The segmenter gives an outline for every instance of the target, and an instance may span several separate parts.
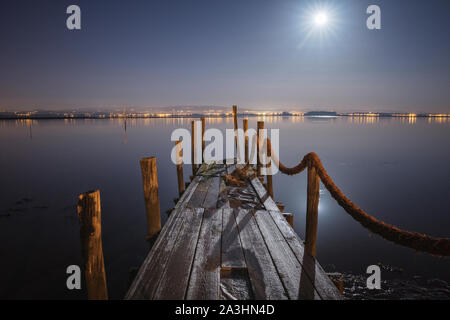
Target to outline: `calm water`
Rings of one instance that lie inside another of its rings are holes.
[[[77,194],[93,189],[101,189],[104,252],[110,298],[121,298],[126,293],[130,268],[139,266],[147,252],[148,246],[145,240],[146,223],[139,163],[139,158],[155,155],[158,161],[161,209],[165,221],[165,211],[173,206],[173,199],[177,194],[175,166],[170,162],[170,134],[175,127],[190,127],[190,119],[140,119],[127,122],[126,135],[123,120],[82,120],[0,121],[0,298],[61,298],[68,299],[85,298],[85,292],[68,291],[65,286],[67,265],[82,264],[79,241],[79,228],[76,213]],[[326,169],[335,182],[354,202],[379,219],[406,229],[444,237],[450,237],[450,150],[449,146],[450,121],[421,119],[363,119],[339,118],[335,119],[281,118],[249,118],[249,126],[256,128],[256,120],[265,120],[267,128],[280,128],[280,155],[282,162],[290,166],[297,164],[304,154],[314,151],[320,156]],[[368,265],[380,262],[402,268],[409,273],[450,280],[450,259],[440,259],[398,246],[369,233],[340,208],[322,186],[319,211],[318,260],[327,269],[342,271],[364,272]],[[285,211],[295,213],[295,230],[303,239],[306,201],[306,174],[290,177],[279,174],[274,177],[275,199],[287,205]],[[221,129],[232,128],[232,119],[208,119],[207,126]],[[190,166],[185,166],[185,181],[190,173]]]

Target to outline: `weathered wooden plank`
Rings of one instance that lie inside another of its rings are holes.
[[[125,299],[152,299],[157,288],[160,277],[166,265],[179,233],[183,225],[186,216],[183,211],[173,215],[173,222],[167,229],[167,235],[158,237],[163,239],[153,247],[140,269]]]
[[[227,187],[223,177],[221,177],[219,185],[219,191],[218,200],[216,206],[218,208],[230,208],[230,206],[227,191]]]
[[[220,275],[220,300],[253,300],[254,298],[251,286],[251,284],[247,269],[230,269],[228,270],[222,269]]]
[[[197,189],[198,185],[202,181],[202,177],[200,177],[196,176],[189,186],[180,198],[176,205],[174,209],[176,210],[183,209],[187,204]]]
[[[222,210],[216,209],[205,211],[198,241],[186,296],[186,299],[203,300],[219,300],[220,282],[221,241],[222,223]]]
[[[281,213],[276,211],[269,211],[270,214],[278,228],[286,240],[295,255],[302,266],[302,270],[304,270],[322,299],[331,300],[340,300],[342,297],[336,287],[329,278],[318,262],[314,258],[307,254],[304,254],[304,247],[301,240],[288,223]]]
[[[260,199],[266,209],[266,210],[273,211],[279,211],[278,207],[274,201],[269,195],[269,194],[258,178],[253,178],[252,180],[251,178],[251,183],[256,192]]]
[[[186,216],[183,223],[166,265],[160,279],[158,287],[155,294],[152,298],[158,300],[180,300],[185,298],[188,283],[198,239],[203,217],[204,209],[200,208],[193,209],[187,208],[179,214]]]
[[[220,188],[220,182],[221,178],[219,176],[215,176],[210,178],[211,182],[204,200],[202,207],[207,208],[216,208],[219,196]]]
[[[316,291],[311,281],[303,271],[301,265],[273,220],[268,211],[260,210],[255,213],[254,216],[276,268],[290,299],[319,299],[321,298]]]
[[[155,287],[146,287],[149,292],[145,292],[146,282],[156,284],[158,277],[157,272],[161,272],[162,264],[166,262],[167,257],[163,253],[171,250],[174,241],[185,216],[180,214],[195,191],[198,185],[200,179],[196,177],[186,190],[180,200],[175,207],[161,231],[149,254],[147,255],[125,297],[125,299],[143,299],[148,298],[150,294],[154,291]]]
[[[193,208],[197,208],[201,207],[205,199],[207,192],[212,181],[212,179],[204,177],[202,177],[202,179],[199,183],[196,190],[190,199],[187,204],[187,207]]]
[[[235,218],[232,209],[223,209],[222,220],[222,232],[221,255],[221,267],[225,269],[238,268],[246,268],[246,265],[243,253],[241,242],[239,236],[239,232]]]
[[[287,299],[288,297],[278,274],[275,266],[254,218],[250,211],[241,209],[239,210],[234,210],[245,259],[255,299],[272,300],[276,300]]]

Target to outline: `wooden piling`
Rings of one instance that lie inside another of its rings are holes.
[[[176,152],[176,166],[177,172],[178,186],[179,196],[181,197],[185,189],[184,182],[183,172],[182,153],[183,152],[182,147],[182,141],[177,141],[175,142]]]
[[[320,179],[316,171],[316,168],[310,164],[308,165],[307,190],[307,205],[306,224],[305,245],[305,249],[312,257],[316,257],[316,243],[317,233],[318,215],[319,195]]]
[[[294,228],[294,218],[293,214],[289,213],[282,213],[282,214],[292,228]]]
[[[191,121],[191,156],[192,170],[192,174],[194,177],[197,170],[197,167],[194,160],[195,160],[195,145],[196,147],[195,140],[196,142],[195,134],[196,136],[195,127],[195,121]]]
[[[205,118],[203,117],[201,118],[202,128],[201,136],[202,144],[202,161],[200,162],[204,163],[204,158],[205,142],[204,138],[205,132]]]
[[[237,112],[237,106],[235,105],[233,105],[233,116],[235,141],[236,153],[238,158],[241,158],[239,146],[238,131],[238,127]]]
[[[276,206],[277,206],[280,212],[283,212],[285,207],[285,205],[279,202],[276,202]]]
[[[269,161],[266,165],[266,168],[268,168],[268,173],[266,177],[267,181],[267,190],[272,199],[274,198],[273,189],[272,175],[271,168],[271,144],[269,143],[267,143],[267,157]]]
[[[344,283],[342,274],[340,273],[334,272],[336,273],[327,273],[327,275],[335,285],[339,291],[342,296],[344,289]]]
[[[79,195],[77,209],[80,228],[80,232],[82,255],[84,263],[84,267],[86,286],[89,300],[107,300],[108,298],[106,278],[103,253],[102,245],[101,226],[101,215],[100,192],[101,191],[97,190]]]
[[[244,143],[245,161],[246,165],[249,161],[249,154],[248,156],[249,150],[248,152],[249,146],[248,129],[248,119],[244,119],[243,121],[244,139]]]
[[[157,163],[155,157],[151,157],[149,158],[144,158],[140,160],[141,169],[143,182],[143,186],[146,210],[147,218],[148,232],[146,237],[148,241],[160,232],[161,228],[160,205],[159,199],[159,195],[157,173]]]
[[[260,135],[260,130],[263,130],[264,128],[264,122],[262,121],[258,121],[257,124],[257,176],[260,177],[261,177],[261,168],[260,149],[260,144],[261,140]],[[260,179],[261,181],[261,178]]]

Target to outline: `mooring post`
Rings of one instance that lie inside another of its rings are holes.
[[[197,170],[196,165],[194,160],[195,158],[195,134],[196,136],[195,127],[195,121],[191,121],[191,154],[192,172],[192,176],[195,176],[196,170]]]
[[[205,117],[203,117],[201,118],[202,130],[201,134],[202,146],[202,165],[204,162],[204,158],[205,142],[204,138],[205,132]]]
[[[261,181],[262,183],[263,181],[263,179],[261,177],[261,168],[260,149],[261,145],[260,145],[262,141],[260,135],[260,134],[264,133],[262,131],[264,128],[264,122],[262,121],[258,121],[257,124],[257,175]]]
[[[84,265],[85,278],[87,291],[89,300],[107,300],[108,298],[106,278],[103,253],[102,245],[101,224],[101,215],[100,190],[80,194],[77,207],[78,217],[80,228],[80,233],[82,254]]]
[[[266,168],[269,170],[266,170],[268,174],[266,175],[267,183],[267,190],[269,194],[272,199],[274,198],[273,189],[272,175],[271,168],[271,145],[268,140],[268,138],[266,139],[267,145],[267,155],[268,163],[266,164]]]
[[[237,106],[235,105],[233,105],[233,116],[235,141],[236,151],[237,157],[238,159],[241,157],[240,153],[238,135],[238,129],[237,110]]]
[[[179,196],[180,196],[180,198],[184,191],[184,182],[183,171],[182,152],[183,152],[182,145],[182,141],[175,141],[176,153],[176,165],[178,182],[178,186]]]
[[[294,217],[292,213],[282,213],[282,214],[292,228],[294,228]]]
[[[248,135],[248,119],[244,119],[243,122],[244,138],[244,142],[245,162],[246,164],[249,162],[248,155],[248,147],[249,149],[248,142],[249,144]]]
[[[305,249],[312,257],[316,257],[316,241],[317,235],[318,215],[319,195],[320,179],[318,175],[315,167],[310,163],[308,164],[307,191],[307,205],[306,224],[305,245]]]
[[[154,236],[158,234],[161,229],[160,204],[159,199],[159,195],[157,173],[157,166],[156,157],[151,157],[149,158],[144,158],[140,160],[141,172],[142,172],[143,186],[146,210],[148,231],[147,236],[146,235],[147,240],[151,240]]]

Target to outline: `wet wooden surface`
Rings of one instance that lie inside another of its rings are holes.
[[[343,299],[338,290],[315,259],[305,253],[303,243],[283,216],[276,204],[253,172],[249,169],[244,185],[235,185],[229,178],[236,169],[235,165],[212,164],[202,166],[179,200],[135,278],[125,298],[130,299],[204,299],[221,300],[270,299]]]

